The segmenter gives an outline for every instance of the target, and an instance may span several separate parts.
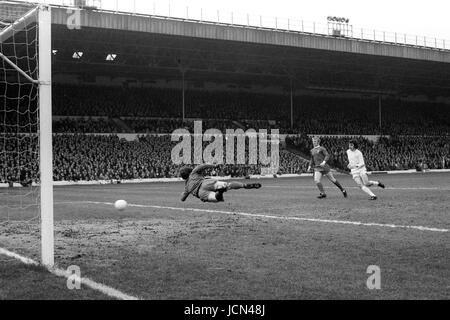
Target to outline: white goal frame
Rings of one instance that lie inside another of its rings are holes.
[[[47,5],[39,5],[33,9],[0,32],[0,42],[4,41],[14,34],[18,30],[25,29],[30,22],[30,17],[37,15],[38,31],[37,35],[38,39],[38,79],[33,79],[10,60],[0,52],[0,60],[1,58],[29,81],[38,84],[39,98],[38,102],[39,118],[39,125],[38,136],[40,149],[39,154],[40,186],[41,250],[41,263],[47,267],[54,267],[54,242],[53,193],[53,173],[52,120],[52,90],[51,67],[51,7]]]
[[[54,241],[53,192],[53,160],[52,129],[52,90],[51,67],[51,10],[50,6],[42,5],[38,7],[38,43],[39,47],[38,60],[39,102],[39,116],[40,162],[41,222],[41,254],[42,264],[50,267],[54,267]]]

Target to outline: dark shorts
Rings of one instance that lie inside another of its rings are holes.
[[[315,173],[316,172],[319,172],[325,175],[326,174],[328,174],[331,170],[331,168],[327,165],[326,165],[322,167],[319,166],[314,168]]]

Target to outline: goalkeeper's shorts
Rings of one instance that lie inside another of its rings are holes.
[[[228,185],[228,183],[223,181],[219,181],[214,179],[205,179],[202,183],[200,188],[198,192],[198,197],[203,201],[208,201],[211,193],[214,193],[219,190],[223,189],[227,189]]]

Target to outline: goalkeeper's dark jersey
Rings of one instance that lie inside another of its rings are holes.
[[[185,183],[185,189],[182,196],[183,201],[187,198],[189,194],[191,194],[196,197],[198,197],[198,192],[201,186],[203,181],[205,180],[204,171],[205,170],[214,167],[213,165],[203,164],[202,165],[198,165],[191,173]]]
[[[197,197],[198,197],[198,191],[201,185],[205,178],[202,173],[194,172],[196,173],[192,172],[186,181],[185,184],[185,191],[183,191],[187,194],[191,194]]]

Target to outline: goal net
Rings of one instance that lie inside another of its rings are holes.
[[[0,150],[0,248],[39,258],[44,265],[53,266],[53,218],[52,161],[51,107],[51,18],[50,7],[43,5],[38,6],[7,1],[0,1]]]

